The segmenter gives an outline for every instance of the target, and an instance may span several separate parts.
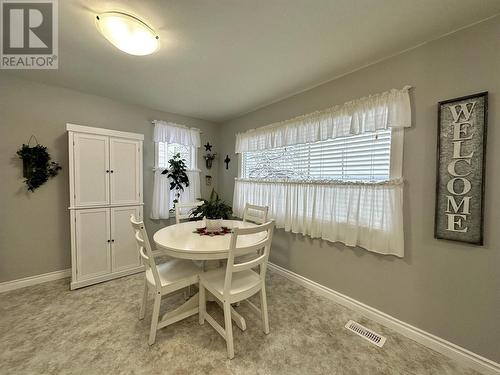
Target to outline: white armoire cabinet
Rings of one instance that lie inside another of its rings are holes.
[[[142,175],[142,159],[143,135],[139,134],[71,124],[67,124],[69,147],[69,168],[72,274],[71,289],[74,289],[138,272],[143,270],[129,219],[131,214],[142,219],[143,213]]]

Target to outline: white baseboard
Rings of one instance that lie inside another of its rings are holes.
[[[64,269],[66,270],[61,270],[43,274],[10,281],[0,283],[0,293],[21,288],[30,286],[46,282],[60,279],[72,276],[71,275],[71,269]]]
[[[456,360],[462,364],[485,374],[500,374],[500,364],[488,359],[450,342],[395,318],[374,308],[367,305],[295,273],[277,265],[269,262],[269,268],[292,281],[297,283],[319,294],[344,306],[360,313],[368,318],[381,324],[429,348],[446,356]]]

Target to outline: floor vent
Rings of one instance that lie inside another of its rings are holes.
[[[363,338],[380,347],[384,345],[386,338],[365,327],[354,321],[351,320],[344,326],[349,330],[355,333]]]

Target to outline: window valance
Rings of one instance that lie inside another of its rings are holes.
[[[409,93],[410,86],[406,86],[399,90],[395,89],[382,93],[355,100],[320,111],[315,112],[245,132],[236,135],[236,153],[261,150],[319,141],[391,128],[402,128],[411,126],[411,111]]]
[[[154,127],[153,141],[158,142],[175,143],[183,145],[197,147],[197,148],[201,146],[200,134],[200,130],[196,128],[189,128],[183,125],[167,122],[155,120],[153,121]]]

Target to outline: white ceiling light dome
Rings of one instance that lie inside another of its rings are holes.
[[[159,49],[159,37],[151,27],[137,17],[121,12],[105,12],[96,16],[96,25],[101,34],[111,43],[116,47],[124,52],[132,55],[141,56],[152,54]]]

